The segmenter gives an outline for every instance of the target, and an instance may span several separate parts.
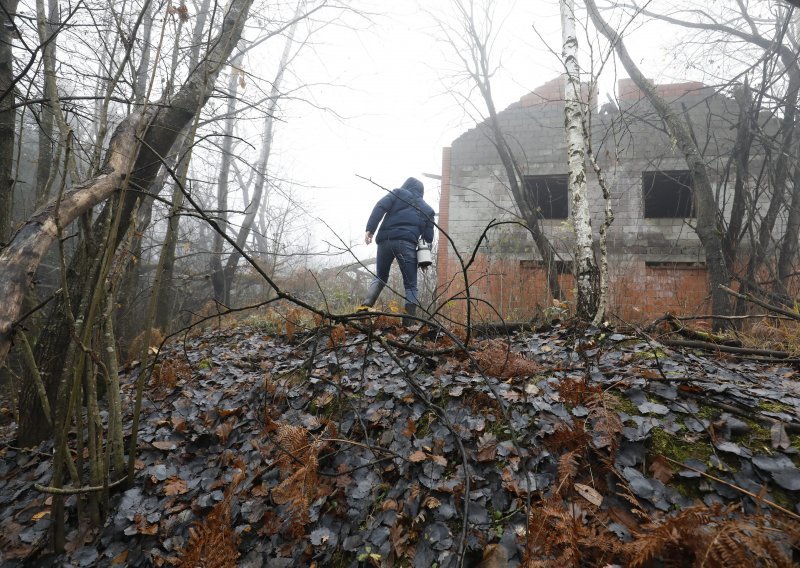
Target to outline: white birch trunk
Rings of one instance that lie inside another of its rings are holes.
[[[592,321],[597,310],[598,298],[597,284],[598,270],[594,257],[591,218],[589,210],[585,163],[585,147],[579,66],[577,56],[578,43],[575,29],[574,0],[561,0],[560,5],[561,12],[563,49],[562,54],[566,74],[565,95],[565,127],[568,155],[569,185],[572,198],[571,216],[575,234],[574,269],[576,284],[576,315],[583,320]]]

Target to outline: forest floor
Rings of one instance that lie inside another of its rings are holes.
[[[206,332],[167,345],[144,400],[135,486],[112,494],[109,518],[99,530],[79,521],[77,496],[68,497],[68,550],[58,558],[46,550],[52,498],[35,490],[34,483],[49,485],[52,475],[51,445],[23,449],[13,446],[14,424],[7,424],[0,440],[0,566],[195,566],[202,557],[206,566],[463,566],[650,566],[655,560],[683,565],[730,566],[795,565],[800,541],[800,369],[796,362],[765,361],[664,346],[651,338],[598,329],[575,330],[558,324],[543,330],[477,340],[467,354],[433,331],[417,335],[379,319],[368,332],[338,327],[279,336],[252,325]],[[130,411],[139,365],[124,374],[123,397]]]

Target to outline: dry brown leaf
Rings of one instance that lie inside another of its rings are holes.
[[[174,431],[180,433],[185,433],[187,430],[187,424],[184,419],[174,415],[171,420],[172,426]]]
[[[447,466],[447,461],[445,457],[440,455],[429,455],[430,459],[435,463],[442,466]]]
[[[428,457],[422,450],[418,450],[411,453],[408,458],[412,463],[418,463],[423,461]]]
[[[165,485],[164,492],[166,496],[172,496],[186,493],[188,489],[186,482],[182,479],[178,478],[170,478]]]
[[[476,457],[478,462],[485,462],[494,460],[496,455],[496,448],[497,446],[496,443],[485,447],[479,451]]]
[[[237,408],[225,409],[220,408],[218,411],[219,415],[223,419],[235,414],[240,414],[242,410],[241,408]]]
[[[669,463],[663,456],[657,454],[653,459],[648,469],[653,475],[653,477],[666,484],[670,481],[674,474],[673,470]]]
[[[219,438],[222,443],[227,443],[229,437],[235,426],[236,419],[225,422],[221,424],[216,428],[215,432]]]
[[[411,438],[409,437],[413,436],[416,432],[416,424],[410,417],[406,423],[406,427],[403,432],[403,436]]]
[[[178,447],[176,442],[168,440],[160,440],[152,442],[152,446],[160,450],[168,451],[169,450],[173,450]]]
[[[594,505],[599,507],[603,501],[603,497],[598,491],[591,487],[580,483],[575,483],[574,486],[575,490],[585,499]]]
[[[433,496],[428,496],[425,500],[423,506],[429,509],[435,509],[441,506],[441,501]]]
[[[333,401],[334,397],[333,393],[326,391],[321,394],[315,398],[314,403],[319,409],[327,405],[332,401]]]
[[[134,520],[136,527],[138,533],[152,536],[158,534],[158,525],[148,523],[143,515],[135,515]]]

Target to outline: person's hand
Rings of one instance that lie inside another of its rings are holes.
[[[365,234],[365,244],[369,245],[370,244],[371,244],[373,237],[373,233],[367,231]]]

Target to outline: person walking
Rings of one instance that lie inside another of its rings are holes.
[[[417,244],[420,238],[428,244],[432,243],[434,235],[433,219],[436,212],[423,200],[424,188],[422,182],[410,176],[400,188],[394,190],[379,200],[373,209],[366,225],[365,244],[371,244],[374,236],[378,246],[376,276],[370,285],[367,295],[360,310],[368,309],[374,305],[388,280],[392,261],[397,260],[402,276],[405,293],[404,309],[408,316],[415,316],[418,303],[417,272]],[[403,317],[403,326],[414,325],[414,317]]]

